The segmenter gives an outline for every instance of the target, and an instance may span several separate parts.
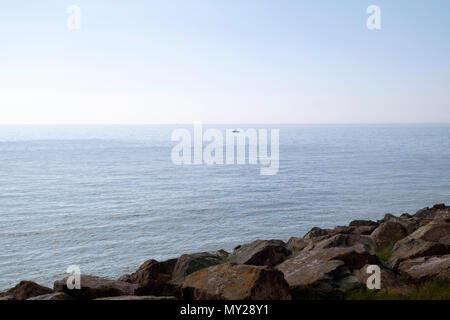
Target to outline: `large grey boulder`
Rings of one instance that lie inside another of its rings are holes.
[[[407,276],[411,279],[418,282],[429,279],[439,279],[441,280],[450,279],[450,255],[444,255],[442,256],[421,257],[401,262],[398,268],[399,272]]]
[[[336,247],[306,251],[302,251],[275,267],[282,272],[291,289],[291,292],[294,298],[309,298],[313,296],[316,298],[326,298],[330,296],[335,296],[342,292],[352,289],[360,285],[360,281],[351,275],[352,270],[359,269],[367,264],[379,264],[380,262],[378,258],[370,253],[361,243],[351,247]]]
[[[449,250],[447,246],[443,244],[436,242],[432,242],[426,241],[419,239],[408,239],[398,243],[394,247],[393,252],[387,263],[390,268],[396,269],[401,262],[406,260],[413,259],[419,257],[424,257],[436,255],[440,255],[447,254]]]
[[[440,220],[436,220],[422,227],[412,234],[409,238],[420,239],[425,241],[438,242],[446,245],[450,245],[450,223]]]
[[[124,281],[114,280],[88,275],[80,275],[81,289],[69,289],[67,286],[67,278],[60,280],[54,281],[54,291],[63,292],[76,299],[83,300],[89,300],[98,298],[107,297],[129,295],[134,295],[135,291],[138,287],[138,285],[129,283]]]
[[[450,253],[450,224],[442,220],[435,220],[418,229],[407,237],[397,242],[394,247],[390,258],[388,261],[388,265],[392,268],[396,268],[400,262],[420,257],[424,257],[436,255],[444,255]]]
[[[352,247],[356,245],[360,245],[366,250],[368,254],[374,255],[376,251],[377,247],[376,243],[370,236],[351,234],[338,234],[314,244],[313,249],[322,249],[342,247]]]
[[[320,295],[330,295],[334,293],[334,291],[339,289],[338,287],[339,275],[347,271],[343,261],[337,260],[331,260],[317,259],[313,256],[301,254],[287,260],[278,266],[277,269],[283,272],[284,276],[290,287],[293,298],[297,299],[302,298],[307,298],[310,294],[314,292]]]
[[[222,264],[198,271],[186,277],[183,286],[183,298],[187,300],[285,300],[290,299],[289,287],[284,278],[282,273],[270,267],[263,266],[235,265],[228,263]]]
[[[291,251],[287,249],[285,243],[280,240],[257,240],[250,243],[242,245],[236,248],[228,258],[229,263],[241,264],[263,266],[263,265],[270,266],[274,266],[284,261],[287,257],[291,255]]]

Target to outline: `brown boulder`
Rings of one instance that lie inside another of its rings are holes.
[[[37,296],[54,292],[52,289],[42,286],[34,282],[30,281],[22,281],[14,287],[5,292],[0,295],[7,300],[25,300]]]
[[[361,243],[352,247],[317,249],[309,251],[302,251],[275,267],[282,272],[291,289],[294,298],[308,298],[312,296],[319,298],[325,298],[335,295],[339,292],[345,291],[359,286],[360,282],[351,275],[350,270],[358,269],[367,264],[379,264],[380,262],[376,256],[370,254]]]
[[[152,259],[145,262],[139,267],[137,271],[130,275],[125,275],[118,279],[121,281],[125,281],[129,283],[137,284],[138,286],[134,294],[144,296],[153,295],[168,296],[181,294],[179,287],[168,282],[172,279],[172,274],[178,259],[172,259],[161,262]]]
[[[287,249],[284,242],[280,240],[257,240],[250,243],[242,245],[233,251],[228,258],[229,263],[252,265],[261,266],[265,265],[270,266],[274,266],[284,261],[287,257],[291,255],[291,251]]]
[[[388,221],[382,223],[372,232],[371,236],[379,247],[383,247],[391,244],[396,242],[401,239],[407,236],[408,234],[404,227],[400,223],[393,221],[388,220]]]
[[[415,218],[405,218],[397,217],[393,217],[389,219],[389,221],[394,222],[396,222],[403,226],[407,233],[410,234],[414,232],[416,230],[421,226],[421,224],[419,220]]]
[[[440,220],[435,220],[418,229],[407,237],[397,242],[394,247],[392,254],[388,261],[389,267],[396,268],[400,262],[420,257],[449,254],[450,245],[450,224]]]
[[[434,242],[438,242],[446,245],[450,245],[450,223],[443,221],[436,220],[420,228],[415,232],[411,236],[411,238]]]
[[[368,254],[375,254],[377,247],[376,243],[370,236],[351,234],[337,234],[327,239],[323,240],[319,242],[314,245],[314,249],[324,249],[338,247],[352,247],[356,245],[362,245]]]
[[[188,276],[183,285],[183,297],[187,300],[285,300],[290,299],[289,287],[284,278],[282,273],[270,267],[262,266],[238,265],[233,265],[229,263],[222,264],[198,271]]]
[[[419,220],[427,219],[431,219],[433,218],[433,214],[431,209],[428,207],[421,209],[416,212],[413,216],[415,218]]]
[[[295,253],[301,251],[307,247],[310,242],[302,238],[292,237],[287,241],[286,248],[292,252],[293,253]]]
[[[398,267],[399,263],[406,260],[413,259],[419,257],[424,257],[436,255],[441,255],[449,253],[448,246],[440,243],[434,242],[425,241],[420,239],[405,239],[400,242],[400,241],[394,246],[393,251],[387,263],[389,267],[394,269]]]
[[[450,208],[446,208],[448,209],[444,209],[436,211],[434,218],[436,220],[445,220],[446,222],[450,222]]]
[[[406,213],[405,213],[398,217],[397,217],[391,214],[386,214],[384,218],[380,221],[380,223],[384,223],[389,221],[391,222],[395,222],[403,226],[407,233],[409,234],[413,232],[418,228],[420,227],[420,220]]]
[[[385,223],[386,222],[396,217],[394,215],[390,213],[386,213],[384,217],[382,218],[384,219],[379,220],[378,223],[379,224]]]
[[[348,234],[365,235],[369,235],[375,230],[377,226],[373,225],[374,226],[338,226],[333,229],[333,233],[336,234]]]
[[[443,203],[439,203],[441,204],[435,204],[433,207],[433,209],[437,209],[437,210],[441,209],[445,209],[447,208],[445,204]]]
[[[219,250],[215,252],[216,255],[225,259],[227,259],[229,257],[230,253],[222,249]]]
[[[358,227],[365,226],[374,227],[378,226],[378,223],[374,221],[368,220],[354,220],[350,222],[349,226],[354,227]]]
[[[418,282],[423,280],[430,279],[439,279],[441,280],[450,279],[450,255],[446,255],[442,256],[421,257],[413,259],[404,261],[400,263],[398,269],[401,273],[406,275],[410,278]]]
[[[173,270],[172,277],[170,284],[180,287],[183,283],[186,276],[199,270],[212,266],[220,264],[226,261],[226,255],[214,253],[206,252],[200,252],[202,253],[185,254],[179,257]]]
[[[106,279],[95,276],[85,275],[81,275],[81,289],[69,289],[67,286],[67,278],[60,280],[54,281],[54,291],[61,291],[76,299],[83,300],[89,300],[98,298],[107,297],[129,295],[134,295],[135,290],[138,288],[138,285],[129,283],[124,281]]]
[[[317,292],[324,292],[325,294],[329,294],[334,291],[337,286],[336,281],[337,276],[345,267],[344,262],[339,260],[316,259],[310,250],[307,254],[297,255],[287,260],[278,266],[276,268],[283,273],[286,280],[289,285],[293,298],[301,298],[308,293],[312,291]]]
[[[426,222],[428,222],[435,219],[446,219],[450,218],[450,207],[446,206],[444,205],[446,204],[436,204],[431,208],[427,207],[420,210],[416,212],[413,217],[418,220]]]
[[[333,230],[329,229],[324,229],[317,227],[313,227],[309,232],[305,234],[304,239],[311,239],[319,237],[327,236],[331,236],[333,234]]]

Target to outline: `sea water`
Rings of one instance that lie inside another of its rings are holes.
[[[183,253],[232,249],[237,245],[257,239],[288,239],[292,236],[302,236],[315,225],[324,228],[347,224],[354,219],[381,219],[385,213],[399,214],[416,210],[435,203],[450,202],[450,125],[228,125],[208,126],[221,130],[239,128],[275,128],[280,130],[279,172],[275,175],[267,176],[260,175],[260,165],[175,165],[171,160],[171,150],[177,144],[171,140],[171,133],[178,128],[192,129],[192,125],[154,125],[118,126],[0,126],[0,290],[13,286],[21,280],[32,280],[49,287],[54,280],[62,278],[70,265],[78,265],[82,273],[116,278],[123,274],[132,272],[144,261],[151,258],[160,260],[178,256]]]

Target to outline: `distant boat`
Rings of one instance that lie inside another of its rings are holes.
[[[240,133],[240,131],[236,129],[231,132],[235,133]]]

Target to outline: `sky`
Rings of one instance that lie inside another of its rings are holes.
[[[195,121],[212,123],[450,123],[450,0],[415,1],[397,0],[323,0],[311,1],[289,0],[178,0],[151,1],[129,0],[70,0],[10,1],[0,0],[0,124],[114,124],[191,123]],[[370,15],[365,11],[369,5],[378,5],[381,13],[381,30],[369,30],[365,24]],[[67,22],[71,15],[65,11],[71,4],[80,7],[80,29],[68,29]]]

